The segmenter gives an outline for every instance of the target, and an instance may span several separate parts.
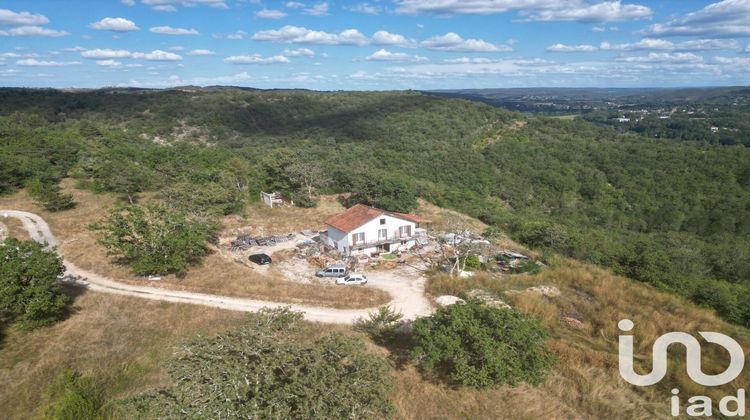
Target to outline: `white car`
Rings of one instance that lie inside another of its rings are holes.
[[[345,276],[341,277],[336,280],[336,284],[343,285],[350,285],[367,284],[367,278],[364,274],[358,273],[352,273]]]

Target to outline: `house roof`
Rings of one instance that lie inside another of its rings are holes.
[[[419,216],[411,214],[384,211],[379,209],[361,204],[357,204],[341,213],[331,217],[325,221],[326,224],[335,228],[343,232],[348,232],[363,225],[371,220],[383,215],[387,215],[417,223],[423,223],[428,221]]]

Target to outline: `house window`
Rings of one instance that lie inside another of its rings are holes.
[[[411,235],[411,226],[409,225],[405,225],[407,226],[401,226],[399,229],[399,236],[402,237],[410,237]]]
[[[355,245],[359,243],[364,243],[365,239],[365,235],[364,232],[362,232],[358,233],[352,234],[352,245]]]
[[[385,218],[381,218],[380,221],[380,225],[384,225],[386,224],[386,220]]]
[[[387,238],[387,229],[379,229],[378,232],[378,240],[386,240]]]

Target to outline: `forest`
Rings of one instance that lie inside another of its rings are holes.
[[[75,91],[0,89],[0,194],[8,194],[26,186],[45,208],[62,211],[73,203],[55,188],[61,178],[74,178],[79,188],[120,195],[124,204],[136,203],[141,193],[153,190],[182,211],[210,221],[218,215],[242,212],[242,202],[257,200],[259,191],[277,190],[294,197],[300,205],[314,206],[316,194],[352,192],[350,200],[381,206],[394,211],[409,211],[418,196],[438,205],[467,213],[492,226],[486,234],[505,234],[529,246],[608,267],[618,273],[715,309],[729,321],[750,326],[750,310],[744,305],[750,294],[750,149],[734,142],[709,142],[667,132],[655,138],[650,131],[618,130],[595,122],[524,115],[472,101],[445,98],[414,92],[315,92],[186,87],[166,90],[112,89]]]

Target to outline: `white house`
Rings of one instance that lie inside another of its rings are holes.
[[[386,211],[360,204],[358,204],[343,212],[326,220],[328,227],[326,234],[321,235],[322,241],[346,255],[357,254],[363,254],[370,255],[377,252],[392,252],[413,247],[417,242],[417,237],[420,223],[427,223],[428,221],[416,215]]]

